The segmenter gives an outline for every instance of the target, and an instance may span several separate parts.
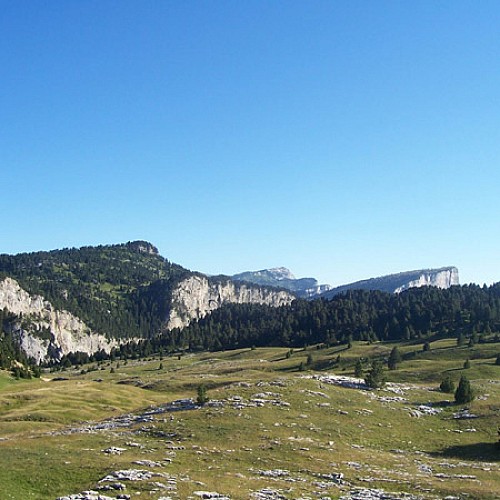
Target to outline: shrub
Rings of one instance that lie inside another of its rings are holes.
[[[439,387],[440,391],[444,393],[454,393],[455,391],[455,385],[453,381],[449,375],[448,374],[442,381]]]

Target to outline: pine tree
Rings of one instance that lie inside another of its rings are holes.
[[[369,388],[382,388],[385,384],[385,376],[382,363],[378,361],[373,361],[371,370],[368,373],[365,378],[365,382]]]
[[[209,399],[206,393],[206,388],[203,384],[199,386],[198,385],[197,394],[197,404],[201,406],[205,405],[209,400]]]
[[[442,381],[439,387],[441,392],[448,393],[454,393],[455,389],[455,385],[453,381],[449,375],[447,375]]]
[[[388,367],[391,371],[396,369],[398,364],[402,362],[402,357],[398,347],[394,347],[391,351],[388,361]]]
[[[358,359],[355,366],[355,370],[354,373],[355,377],[360,378],[363,376],[363,367],[361,359]]]
[[[474,398],[474,394],[469,381],[465,375],[462,375],[459,384],[455,393],[455,402],[458,404],[463,404],[471,402]]]

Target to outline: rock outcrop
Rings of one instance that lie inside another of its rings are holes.
[[[179,283],[172,293],[171,309],[166,325],[166,329],[181,328],[186,326],[193,320],[199,319],[226,303],[248,303],[263,304],[276,307],[289,304],[296,298],[293,294],[286,291],[266,287],[254,286],[248,283],[236,282],[227,279],[211,278],[201,275],[191,275]]]
[[[108,353],[113,346],[118,345],[116,341],[109,340],[103,335],[94,332],[82,321],[67,311],[55,309],[51,303],[38,296],[30,294],[19,286],[18,282],[8,277],[0,282],[0,309],[5,309],[19,318],[10,325],[11,332],[16,339],[27,356],[34,358],[37,362],[49,359],[61,359],[62,356],[71,352],[83,352],[89,355],[102,349]]]
[[[345,291],[358,289],[365,290],[378,290],[393,293],[399,293],[410,288],[426,286],[435,286],[441,288],[448,288],[454,285],[459,285],[458,268],[451,266],[437,269],[430,269],[405,272],[374,278],[340,286],[332,289],[320,295],[324,298],[330,298]]]

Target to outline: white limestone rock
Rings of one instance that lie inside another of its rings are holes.
[[[201,275],[192,275],[179,283],[172,293],[172,304],[167,324],[168,329],[185,327],[193,320],[201,319],[208,314],[227,303],[248,303],[263,304],[275,307],[290,304],[295,298],[292,294],[286,291],[250,285],[246,283],[239,283],[228,280],[211,279]]]
[[[8,277],[0,282],[0,309],[5,309],[18,316],[22,316],[22,320],[11,326],[13,334],[28,357],[32,357],[38,362],[51,358],[58,359],[71,352],[83,352],[89,355],[102,349],[108,353],[113,347],[118,345],[117,341],[109,340],[103,335],[92,331],[84,322],[67,311],[55,309],[51,303],[45,300],[40,296],[30,294],[19,285],[14,279]],[[46,332],[42,336],[41,332]]]

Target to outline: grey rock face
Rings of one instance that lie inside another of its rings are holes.
[[[239,283],[226,279],[215,279],[200,275],[192,275],[179,283],[172,293],[172,303],[167,325],[167,329],[180,328],[186,326],[193,320],[201,319],[212,311],[227,303],[248,303],[263,304],[277,307],[290,304],[295,297],[287,291],[261,287],[245,283]]]
[[[107,352],[117,345],[117,341],[110,341],[103,335],[94,332],[82,321],[67,311],[55,309],[52,304],[41,297],[31,295],[19,286],[18,282],[10,278],[6,278],[0,282],[0,310],[5,308],[10,312],[23,318],[11,326],[12,332],[28,357],[33,357],[37,362],[50,358],[60,359],[64,354],[78,351],[91,354],[102,349]]]

